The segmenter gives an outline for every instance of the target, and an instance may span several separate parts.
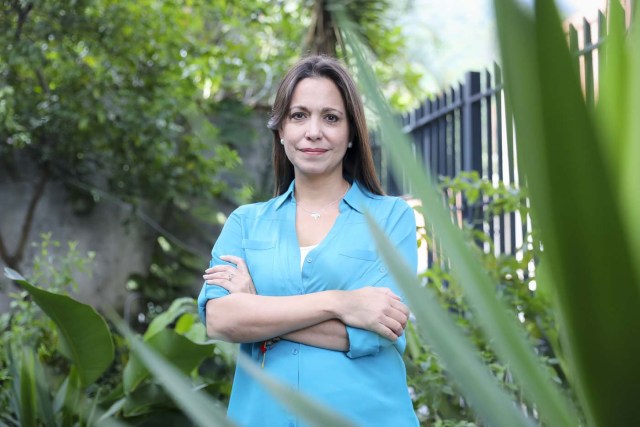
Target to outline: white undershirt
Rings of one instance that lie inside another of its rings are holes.
[[[306,257],[312,250],[318,246],[317,243],[316,245],[308,246],[301,246],[300,249],[300,268],[302,271],[303,264],[304,266],[304,261]]]

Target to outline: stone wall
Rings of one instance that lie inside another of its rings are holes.
[[[59,241],[66,247],[66,241],[78,241],[79,253],[96,252],[96,257],[92,267],[92,277],[78,276],[79,288],[75,297],[98,308],[112,307],[120,311],[135,296],[126,291],[126,282],[132,273],[147,274],[155,239],[159,233],[146,222],[132,215],[128,206],[120,202],[102,198],[89,212],[79,216],[73,208],[70,194],[61,182],[49,181],[35,212],[33,227],[28,238],[29,243],[40,241],[41,233],[51,232],[53,240]],[[249,182],[262,199],[269,197],[272,191],[271,151],[272,135],[265,125],[268,111],[257,111],[251,116],[231,125],[253,129],[250,138],[229,141],[237,150],[243,162],[239,169],[221,177],[230,181],[231,187]],[[23,220],[40,173],[26,158],[11,159],[13,173],[8,173],[0,158],[0,233],[9,252],[13,253],[18,243]],[[197,236],[179,236],[183,241],[196,248],[206,258],[216,237],[217,229],[200,230]],[[7,310],[9,301],[8,293],[17,288],[0,273],[0,312]],[[29,244],[20,267],[22,273],[28,275],[32,267],[31,262],[38,249]],[[228,213],[235,207],[226,201],[212,201],[212,208]],[[156,222],[160,216],[150,204],[142,209]],[[197,295],[201,282],[198,277],[194,277],[193,296]],[[5,268],[4,262],[0,259],[0,267]]]
[[[78,275],[79,286],[76,298],[100,308],[107,306],[121,308],[126,294],[125,284],[129,275],[134,272],[147,273],[152,246],[153,231],[135,219],[126,227],[125,220],[131,217],[128,207],[105,201],[99,202],[91,212],[83,215],[76,215],[69,202],[69,194],[60,182],[51,181],[46,184],[44,193],[36,208],[31,231],[28,237],[28,244],[19,270],[27,276],[32,268],[32,260],[38,249],[31,243],[40,241],[40,234],[48,232],[52,232],[52,239],[62,243],[57,253],[66,252],[67,241],[77,241],[79,253],[84,254],[93,250],[97,255],[92,267],[92,276]],[[30,173],[21,173],[19,179],[0,172],[0,232],[9,253],[13,253],[17,247],[24,218],[38,178],[37,170]],[[3,277],[0,293],[0,311],[7,310],[8,292],[16,287]],[[28,169],[27,161],[21,160],[20,170]]]

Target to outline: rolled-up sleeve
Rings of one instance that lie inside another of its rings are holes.
[[[386,223],[380,224],[388,237],[412,272],[417,272],[417,247],[415,214],[412,208],[402,199],[397,199],[395,204],[388,217]],[[406,346],[406,339],[404,333],[394,342],[387,339],[371,331],[347,326],[347,332],[349,339],[349,349],[346,353],[347,357],[354,358],[373,355],[393,344],[400,354],[404,353]],[[374,285],[380,287],[388,287],[406,303],[402,290],[388,272]]]
[[[227,220],[218,238],[215,243],[211,252],[212,257],[209,264],[209,267],[228,263],[220,259],[220,256],[227,255],[234,255],[240,257],[244,256],[241,245],[242,239],[242,226],[239,215],[234,211]],[[198,303],[199,315],[202,322],[206,324],[206,305],[209,300],[225,296],[230,293],[221,286],[208,284],[205,282],[202,287],[198,297]]]

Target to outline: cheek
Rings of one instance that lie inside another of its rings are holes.
[[[291,146],[287,141],[285,138],[285,143],[283,147],[284,149],[285,155],[290,162],[293,150],[291,147]]]

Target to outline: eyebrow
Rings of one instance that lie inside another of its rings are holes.
[[[328,113],[326,112],[336,113],[340,115],[345,115],[345,113],[338,109],[331,107],[326,107],[321,110],[321,113]],[[308,111],[310,110],[306,107],[301,105],[294,105],[289,108],[289,112],[295,109],[299,109],[301,110]]]

